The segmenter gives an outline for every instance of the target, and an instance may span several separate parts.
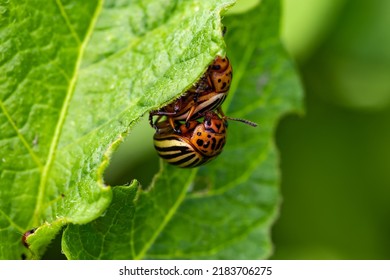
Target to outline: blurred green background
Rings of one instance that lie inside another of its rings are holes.
[[[273,259],[390,259],[390,75],[390,0],[318,0],[314,1],[294,0],[285,0],[282,34],[283,41],[297,63],[306,95],[306,112],[304,116],[289,116],[283,119],[278,128],[276,137],[281,159],[283,202],[279,218],[273,230],[273,238],[275,245]]]
[[[295,115],[286,116],[281,122],[276,132],[276,140],[280,153],[282,180],[281,189],[283,200],[278,219],[273,229],[274,253],[272,259],[390,259],[390,106],[390,1],[386,0],[283,0],[284,6],[281,33],[284,44],[295,61],[305,89],[305,114],[301,116]],[[143,139],[152,139],[153,131],[144,119],[133,131],[115,155],[105,177],[107,182],[112,185],[125,184],[136,176],[145,187],[149,184],[151,177],[158,169],[158,159],[151,144],[146,146]]]

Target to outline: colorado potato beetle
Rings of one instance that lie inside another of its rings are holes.
[[[209,111],[204,114],[203,123],[195,119],[183,124],[178,121],[174,124],[179,127],[178,132],[172,128],[169,120],[157,123],[156,131],[154,138],[154,146],[160,157],[164,159],[169,163],[181,167],[196,167],[204,164],[215,158],[221,153],[226,142],[227,128],[228,126],[227,119],[242,122],[256,128],[257,124],[247,120],[236,118],[232,118],[225,116],[219,108],[217,111],[220,115],[213,111]]]
[[[174,124],[174,120],[185,120],[187,124],[191,120],[197,119],[203,116],[206,112],[215,110],[223,103],[227,96],[232,79],[232,67],[227,57],[224,58],[217,56],[208,68],[205,73],[194,86],[189,89],[186,93],[175,101],[158,110],[150,112],[149,117],[150,125],[154,128],[162,116],[167,117],[172,128],[177,131],[177,129]],[[153,123],[153,116],[158,116],[157,120]]]
[[[215,158],[221,153],[226,141],[227,125],[226,117],[220,117],[215,113],[210,111],[205,113],[203,123],[196,120],[189,121],[187,124],[180,124],[180,133],[175,132],[168,120],[158,123],[155,135],[154,136],[154,146],[160,157],[164,159],[169,163],[183,168],[190,167],[196,167],[206,163]]]

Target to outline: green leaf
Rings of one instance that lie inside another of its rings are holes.
[[[228,116],[243,118],[258,122],[259,127],[253,128],[234,121],[229,122],[227,145],[219,157],[203,167],[194,169],[181,169],[162,163],[160,170],[147,190],[142,189],[134,183],[130,188],[116,187],[113,193],[125,191],[134,194],[133,188],[137,188],[137,195],[133,201],[126,200],[126,208],[120,197],[109,209],[106,215],[93,222],[93,226],[89,225],[69,225],[64,233],[63,249],[67,257],[73,259],[249,259],[266,258],[271,252],[270,229],[277,213],[280,197],[278,188],[279,184],[278,158],[273,139],[275,129],[281,116],[292,110],[302,110],[302,91],[292,63],[288,58],[279,40],[280,7],[278,1],[264,0],[257,7],[243,14],[224,16],[224,23],[229,30],[225,37],[228,49],[228,55],[234,68],[234,79],[229,95],[223,106]],[[92,236],[97,236],[98,242],[89,242]],[[118,244],[124,245],[118,249]]]
[[[63,246],[63,251],[69,259],[141,259],[145,256],[146,251],[153,243],[157,236],[165,227],[177,210],[184,198],[195,173],[195,170],[186,170],[186,174],[182,174],[175,172],[177,167],[167,166],[166,172],[158,174],[158,179],[154,183],[154,187],[148,192],[143,192],[136,181],[129,187],[115,187],[113,190],[114,194],[113,203],[108,209],[107,213],[103,216],[89,224],[80,226],[76,225],[71,225],[64,231]],[[92,241],[90,236],[95,236]]]
[[[114,251],[116,259],[127,259],[132,250],[131,244],[127,241],[131,239],[131,231],[129,228],[130,223],[134,218],[135,208],[133,202],[137,194],[138,186],[138,182],[134,181],[131,186],[117,187],[113,188],[113,199],[112,203],[106,212],[100,218],[85,225],[81,226],[72,227],[65,230],[66,234],[63,240],[63,250],[70,259],[111,259]],[[85,237],[89,234],[89,238]]]
[[[102,175],[112,152],[138,119],[147,112],[171,101],[197,80],[216,55],[223,55],[225,47],[221,32],[220,13],[230,5],[233,0],[197,1],[153,1],[93,1],[59,0],[46,2],[35,0],[0,1],[0,49],[0,141],[0,259],[17,259],[24,255],[39,259],[52,239],[65,224],[86,224],[101,216],[112,201],[112,189],[103,183]],[[28,237],[29,250],[23,247],[21,240],[22,234],[33,228],[38,228],[36,232]]]

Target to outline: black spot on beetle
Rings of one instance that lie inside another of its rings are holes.
[[[197,132],[197,136],[201,136],[203,134],[201,132]]]
[[[216,139],[214,137],[210,140],[212,140],[211,149],[214,150],[215,150],[216,144]]]
[[[203,146],[204,141],[202,139],[198,139],[196,142],[198,146]]]
[[[217,150],[221,149],[224,145],[224,138],[221,139],[217,142],[216,147]]]

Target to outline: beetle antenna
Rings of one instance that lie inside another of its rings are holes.
[[[223,112],[221,106],[217,108],[217,112],[224,118],[235,121],[238,121],[251,126],[253,127],[257,127],[257,123],[255,123],[251,121],[244,119],[238,118],[234,118],[226,116]]]
[[[249,125],[253,127],[257,127],[257,123],[244,119],[238,118],[233,118],[225,116],[225,118],[230,120],[242,122],[243,123]]]

